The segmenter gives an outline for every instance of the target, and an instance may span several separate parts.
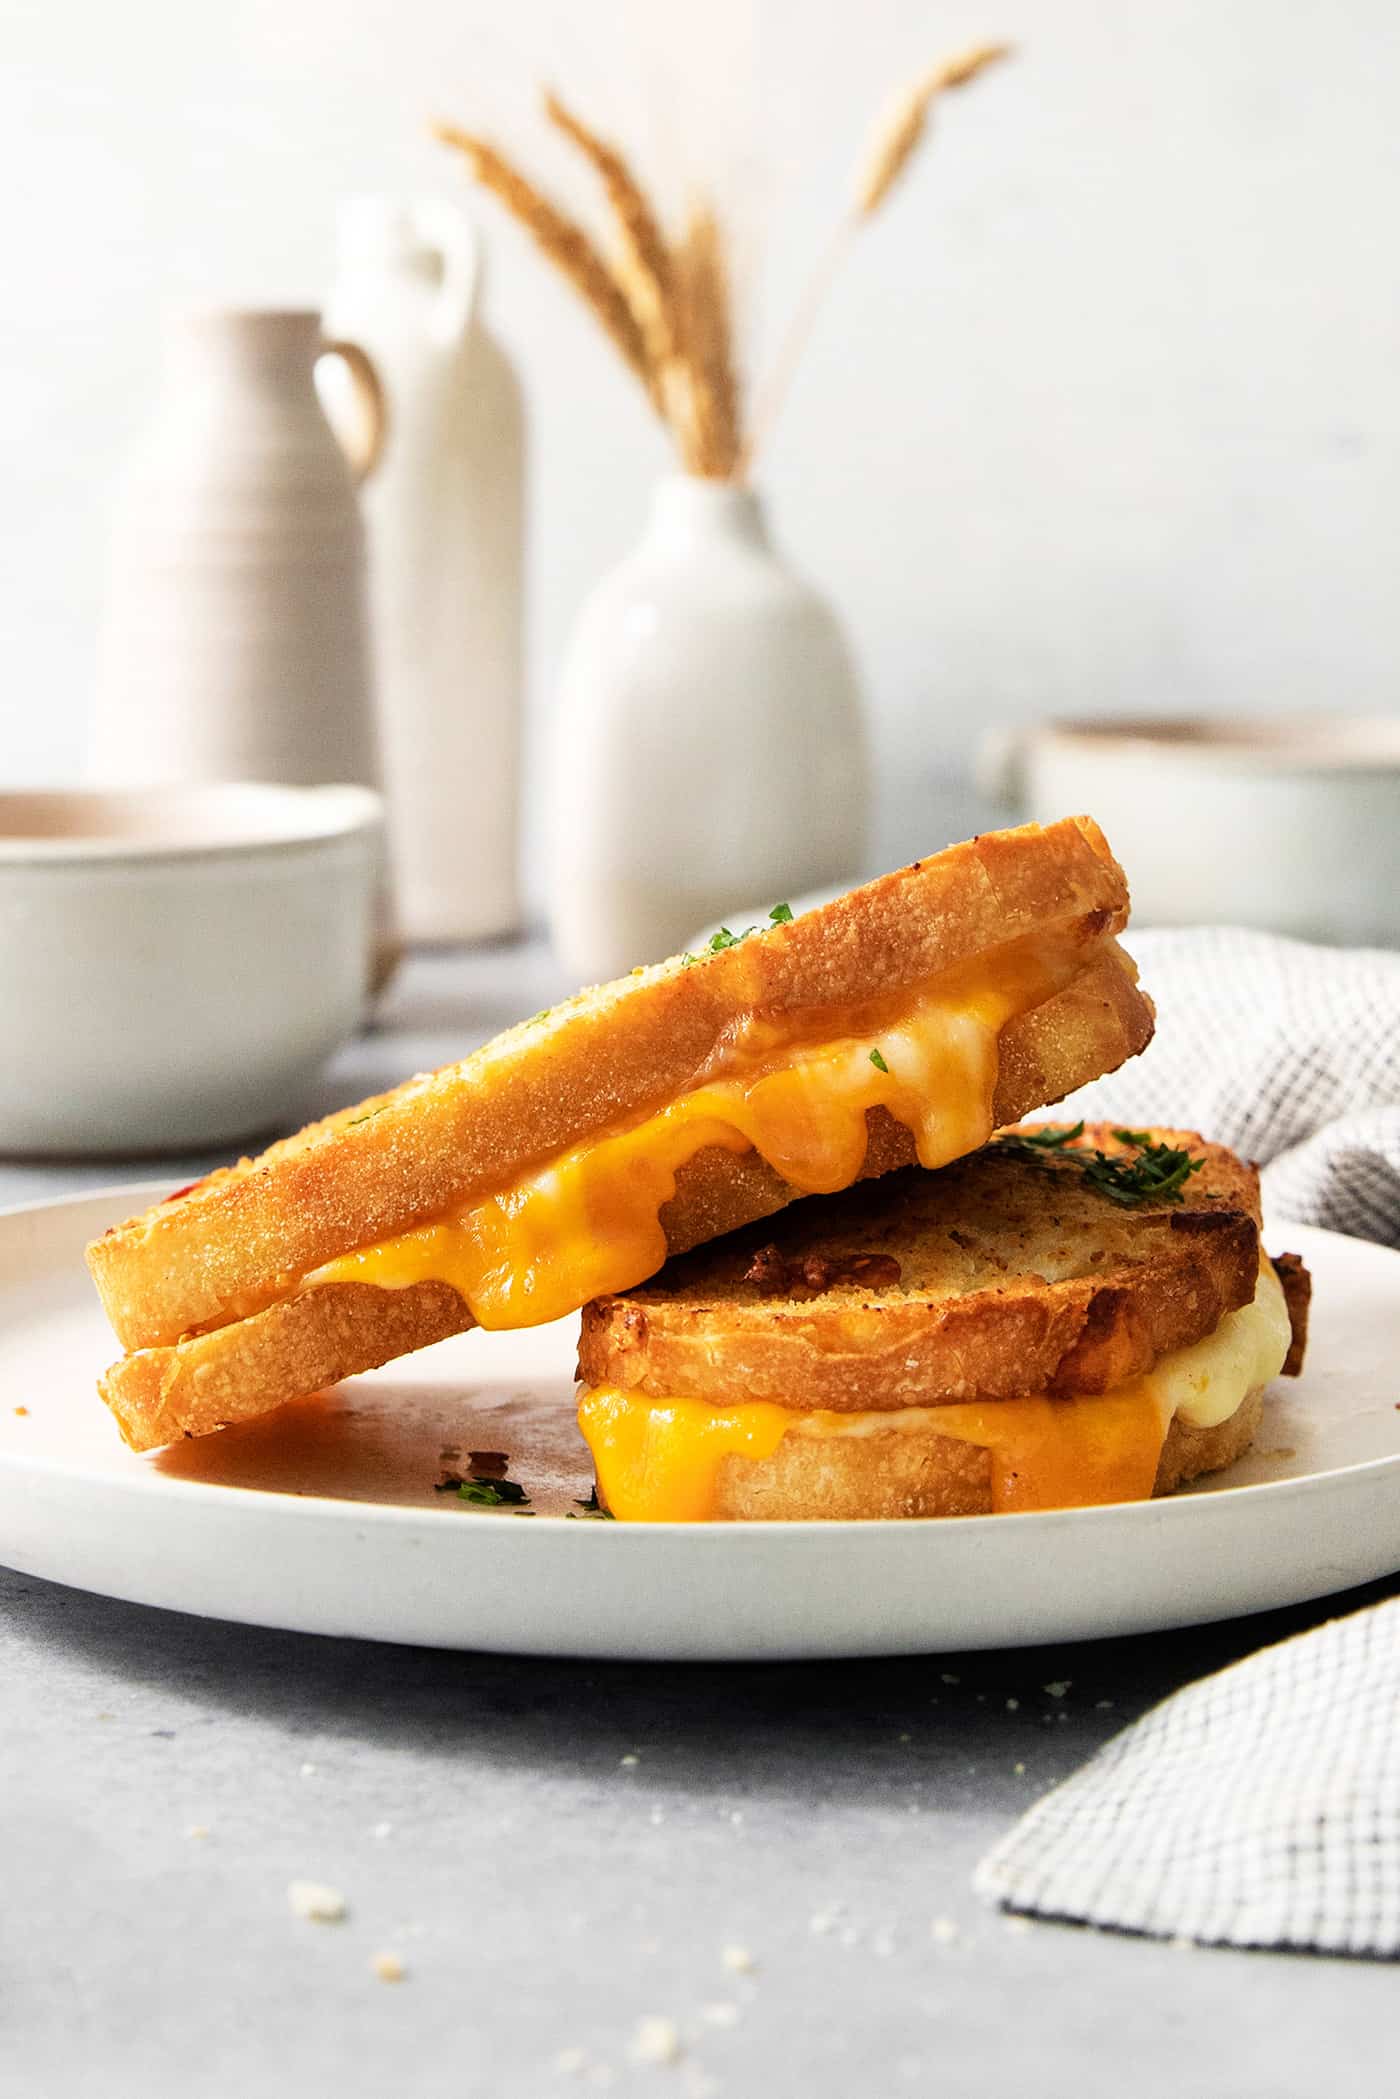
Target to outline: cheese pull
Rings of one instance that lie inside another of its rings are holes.
[[[752,1019],[726,1047],[717,1074],[647,1118],[593,1138],[452,1216],[334,1259],[301,1278],[301,1288],[354,1280],[389,1289],[435,1280],[451,1284],[483,1328],[513,1328],[561,1318],[596,1296],[633,1287],[657,1271],[668,1253],[660,1213],[675,1194],[677,1173],[706,1148],[757,1152],[782,1179],[804,1194],[833,1192],[855,1182],[865,1158],[868,1111],[881,1106],[912,1132],[919,1162],[932,1169],[979,1147],[992,1136],[999,1035],[1009,1019],[1039,1003],[1071,978],[1083,957],[1028,947],[941,979],[900,1011],[874,1007],[845,1015],[840,1032],[814,1043],[790,1040],[772,1023]]]
[[[845,1440],[919,1434],[970,1444],[990,1452],[991,1504],[996,1514],[1149,1499],[1169,1427],[1175,1417],[1194,1429],[1216,1426],[1232,1417],[1250,1393],[1280,1373],[1292,1333],[1282,1290],[1266,1259],[1254,1301],[1223,1318],[1211,1336],[1161,1357],[1149,1373],[1100,1395],[1016,1399],[850,1412],[794,1409],[765,1400],[718,1408],[691,1398],[657,1397],[611,1385],[585,1387],[579,1401],[579,1424],[592,1453],[601,1496],[614,1517],[629,1521],[706,1521],[716,1514],[721,1467],[732,1460],[758,1464],[774,1455],[787,1436]]]

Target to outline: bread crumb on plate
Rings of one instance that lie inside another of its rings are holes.
[[[334,1887],[298,1879],[290,1882],[287,1888],[287,1899],[294,1914],[304,1920],[324,1923],[344,1921],[348,1913],[348,1904],[343,1894]]]
[[[673,2019],[658,2015],[648,2015],[639,2020],[634,2034],[630,2052],[634,2061],[647,2064],[666,2065],[678,2062],[683,2052],[679,2031]]]

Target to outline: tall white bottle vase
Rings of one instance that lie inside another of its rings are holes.
[[[382,430],[382,405],[372,368],[356,346],[325,343],[318,313],[202,309],[172,313],[167,324],[163,381],[155,417],[139,440],[118,494],[89,741],[88,773],[95,782],[118,785],[223,779],[379,784],[367,616],[364,538],[350,465],[319,406],[312,372],[334,347],[355,391],[359,469],[368,471]]]
[[[477,311],[477,238],[466,216],[446,203],[368,198],[348,205],[341,215],[338,270],[328,309],[333,327],[365,344],[383,381],[389,409],[384,457],[365,495],[380,728],[399,921],[409,940],[450,943],[505,934],[519,925],[518,850],[519,754],[523,697],[522,626],[524,420],[520,389],[504,352],[485,329]],[[349,408],[344,375],[327,364],[320,376],[323,398],[336,425]]]
[[[675,951],[699,924],[747,902],[780,901],[813,886],[861,874],[866,849],[870,794],[867,746],[858,683],[839,625],[824,600],[789,569],[772,548],[758,496],[743,487],[676,474],[661,481],[642,546],[596,589],[579,618],[566,660],[553,740],[551,931],[559,957],[581,980],[602,980]]]

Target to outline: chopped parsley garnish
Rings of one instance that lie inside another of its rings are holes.
[[[462,1501],[475,1505],[488,1507],[505,1506],[520,1509],[523,1514],[529,1498],[520,1483],[504,1478],[461,1477],[450,1474],[436,1485],[436,1492],[455,1492]]]
[[[576,1510],[582,1513],[576,1514],[575,1510],[566,1511],[566,1520],[614,1520],[610,1511],[603,1507],[598,1501],[596,1482],[587,1500],[576,1500]]]
[[[869,1053],[869,1061],[876,1069],[882,1073],[888,1074],[889,1068],[885,1059],[878,1047],[873,1047]]]
[[[463,1501],[484,1506],[518,1506],[527,1502],[528,1498],[519,1483],[504,1479],[497,1480],[471,1479],[459,1483],[458,1494]]]
[[[1204,1168],[1204,1158],[1193,1158],[1188,1151],[1152,1142],[1149,1134],[1115,1129],[1113,1133],[1118,1142],[1135,1146],[1138,1156],[1130,1161],[1096,1152],[1084,1169],[1091,1184],[1113,1201],[1127,1207],[1146,1200],[1180,1201],[1188,1177]]]
[[[754,933],[766,929],[755,924],[737,934],[724,925],[709,939],[703,954],[685,953],[680,957],[683,968],[703,959],[704,954],[718,954],[741,943]],[[791,923],[794,916],[790,904],[783,902],[772,907],[768,914],[769,925]]]
[[[1084,1131],[1083,1121],[1072,1127],[1012,1134],[996,1140],[998,1146],[1026,1157],[1042,1159],[1052,1153],[1081,1169],[1089,1186],[1119,1207],[1133,1207],[1149,1201],[1179,1202],[1188,1179],[1203,1168],[1205,1159],[1193,1157],[1187,1150],[1153,1142],[1150,1132],[1114,1128],[1111,1135],[1132,1155],[1108,1154],[1099,1149],[1074,1149],[1074,1142]]]
[[[1083,1119],[1071,1127],[1058,1128],[1048,1127],[1042,1131],[1017,1133],[1015,1137],[1005,1141],[1013,1144],[1031,1146],[1044,1150],[1059,1150],[1077,1140],[1083,1133],[1085,1125]]]

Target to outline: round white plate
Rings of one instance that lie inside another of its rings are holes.
[[[571,1418],[574,1322],[516,1334],[468,1334],[255,1423],[144,1458],[126,1451],[93,1385],[115,1349],[81,1261],[86,1240],[164,1191],[129,1188],[0,1214],[0,1561],[25,1572],[146,1604],[287,1629],[438,1646],[574,1656],[680,1660],[882,1655],[1045,1643],[1166,1628],[1305,1601],[1400,1569],[1400,1254],[1297,1225],[1270,1232],[1271,1247],[1300,1250],[1314,1273],[1314,1325],[1305,1377],[1276,1385],[1255,1450],[1224,1477],[1163,1501],[1084,1510],[922,1522],[626,1526],[586,1516],[591,1470]],[[536,1514],[470,1507],[436,1483],[479,1464],[482,1452],[503,1453]]]

